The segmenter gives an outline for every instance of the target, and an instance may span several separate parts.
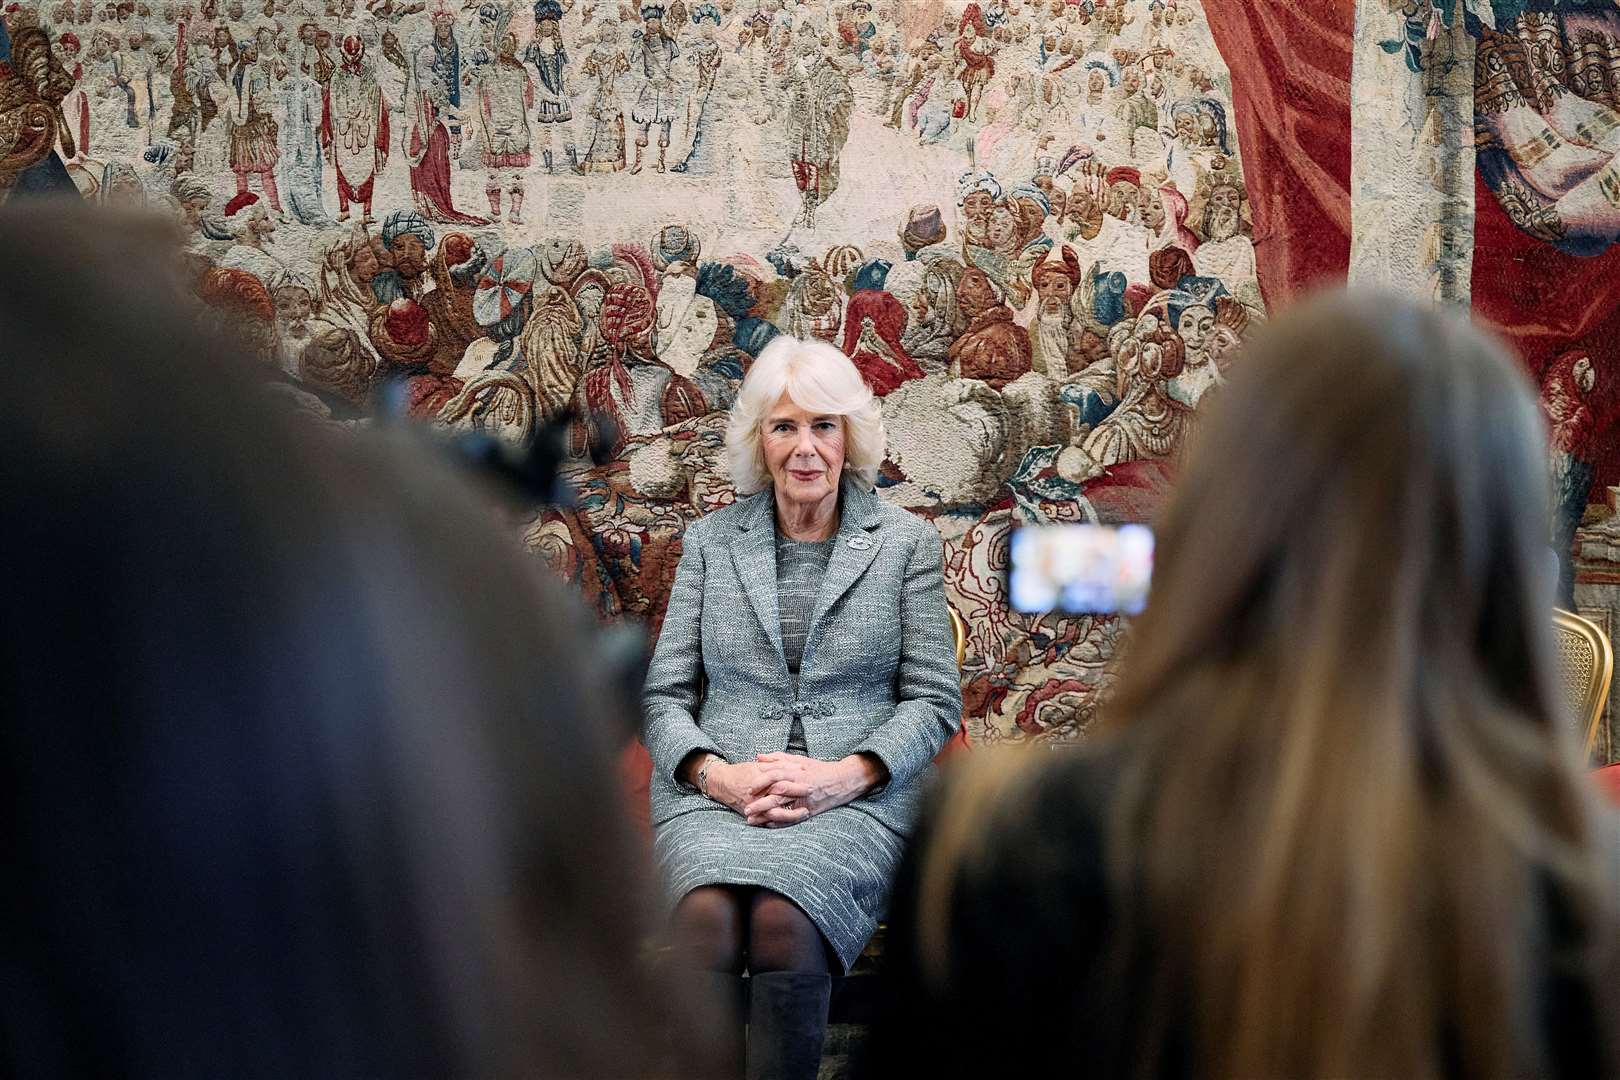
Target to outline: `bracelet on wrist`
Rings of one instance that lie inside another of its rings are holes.
[[[710,753],[704,758],[698,770],[696,778],[696,785],[701,795],[706,798],[710,798],[708,787],[708,774],[711,767],[719,760],[716,755]]]

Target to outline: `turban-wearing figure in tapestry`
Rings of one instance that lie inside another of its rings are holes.
[[[9,194],[21,175],[48,161],[60,139],[64,148],[72,155],[73,134],[62,115],[62,101],[73,89],[73,80],[54,53],[48,34],[28,19],[13,17],[16,28],[10,31],[0,25],[0,48],[8,52],[9,66],[0,69],[0,198]]]
[[[968,321],[968,326],[948,350],[953,374],[961,378],[980,379],[998,390],[1032,369],[1032,348],[1027,330],[1013,321],[1013,309],[1005,302],[1004,295],[983,271],[975,267],[964,272],[957,290],[957,298]]]

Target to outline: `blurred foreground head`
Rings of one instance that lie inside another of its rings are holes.
[[[1555,705],[1544,431],[1531,387],[1507,352],[1460,316],[1384,295],[1333,294],[1296,306],[1267,328],[1235,364],[1232,385],[1211,414],[1160,534],[1152,600],[1132,631],[1112,709],[1128,759],[1112,845],[1117,879],[1142,889],[1131,911],[1159,934],[1155,947],[1186,966],[1170,979],[1196,994],[1198,1045],[1213,1075],[1544,1075],[1558,1052],[1538,1022],[1549,989],[1529,976],[1550,924],[1574,931],[1557,957],[1575,984],[1591,987],[1612,939],[1611,855],[1598,841],[1574,728]]]
[[[1616,950],[1616,846],[1580,762],[1580,740],[1554,704],[1549,643],[1553,581],[1546,549],[1545,437],[1529,385],[1502,349],[1459,317],[1386,296],[1336,293],[1293,307],[1253,341],[1207,420],[1160,534],[1152,598],[1123,651],[1107,731],[1074,756],[983,753],[945,789],[918,874],[918,965],[947,1012],[973,1007],[996,985],[1006,1016],[1051,1010],[1069,1023],[1014,1048],[951,1044],[951,1052],[1040,1066],[1090,1060],[1102,1074],[1150,1077],[1575,1077],[1620,1075],[1620,960]],[[889,958],[905,971],[906,934]]]
[[[493,505],[456,473],[410,447],[336,436],[268,403],[251,378],[256,361],[203,332],[184,306],[188,284],[167,274],[181,263],[161,229],[102,215],[0,215],[0,327],[10,378],[0,401],[0,532],[13,555],[0,657],[0,826],[6,871],[0,1071],[11,1076],[663,1076],[647,1036],[658,1000],[639,976],[643,888],[613,782],[606,736],[628,726],[599,712],[581,614],[494,525]]]

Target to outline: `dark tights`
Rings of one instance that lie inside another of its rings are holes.
[[[691,967],[738,975],[746,968],[752,974],[776,972],[830,973],[829,947],[812,920],[789,898],[765,888],[714,885],[693,889],[678,904],[673,921],[677,941],[687,953]]]

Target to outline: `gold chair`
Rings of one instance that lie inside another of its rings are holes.
[[[948,611],[951,624],[957,665],[960,671],[965,661],[968,627],[966,621],[954,604],[947,602]]]
[[[1591,755],[1608,698],[1614,663],[1613,652],[1609,639],[1600,627],[1584,617],[1562,609],[1555,609],[1553,614],[1560,694],[1572,717],[1580,722],[1583,729],[1585,754]]]

